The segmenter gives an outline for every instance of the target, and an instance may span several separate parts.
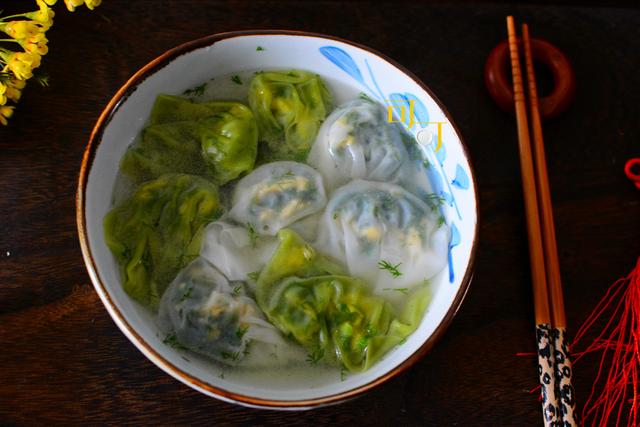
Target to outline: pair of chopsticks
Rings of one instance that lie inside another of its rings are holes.
[[[550,193],[548,180],[542,131],[528,25],[522,24],[522,44],[525,58],[529,107],[528,119],[527,108],[515,26],[513,16],[507,16],[509,47],[513,80],[514,101],[516,114],[524,201],[527,218],[527,227],[534,298],[534,306],[538,347],[539,377],[542,393],[543,420],[546,426],[564,425],[577,426],[574,413],[575,405],[574,393],[571,381],[572,372],[566,340],[566,321]],[[531,139],[529,127],[529,118],[531,123]],[[530,145],[533,138],[533,153]]]

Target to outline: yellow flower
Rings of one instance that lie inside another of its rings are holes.
[[[43,32],[43,28],[36,23],[32,21],[24,20],[19,20],[15,21],[4,22],[0,23],[0,29],[13,38],[18,39],[22,39],[34,36]]]
[[[45,0],[36,0],[40,10],[33,12],[25,13],[24,16],[38,22],[42,27],[42,31],[47,31],[51,27],[53,23],[53,19],[55,15],[54,11],[48,6]]]
[[[9,124],[7,119],[12,116],[14,107],[12,106],[0,106],[0,124],[5,125]]]
[[[21,45],[26,52],[37,54],[42,56],[47,54],[48,50],[47,44],[49,40],[41,33],[36,36],[25,39],[20,41]]]
[[[84,2],[84,0],[64,0],[66,6],[69,11],[71,12],[75,11],[75,8],[82,5]]]
[[[8,88],[4,83],[0,81],[0,106],[6,104],[7,98],[5,94]]]
[[[19,90],[23,90],[26,85],[26,82],[27,81],[14,78],[8,80],[8,85],[9,87],[13,87]]]
[[[18,80],[26,80],[32,77],[32,71],[40,66],[41,57],[38,53],[24,52],[13,52],[5,50],[0,50],[0,58],[5,61],[6,65],[3,71],[11,71]]]
[[[4,105],[9,100],[16,102],[20,99],[22,90],[26,86],[26,81],[13,78],[7,78],[0,82],[0,105]]]
[[[92,10],[96,7],[97,7],[101,4],[102,0],[85,0],[86,5],[88,9]]]
[[[21,89],[17,88],[18,87],[7,86],[6,92],[5,94],[6,98],[15,102],[16,102],[20,99],[21,95]]]

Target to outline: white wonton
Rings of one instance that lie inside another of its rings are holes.
[[[300,360],[302,352],[285,339],[275,327],[269,323],[253,299],[247,295],[242,282],[230,282],[214,267],[203,258],[199,257],[186,267],[175,279],[164,294],[160,302],[159,320],[161,327],[172,337],[171,342],[175,345],[209,357],[223,364],[259,367],[283,365],[294,360]]]
[[[387,291],[409,289],[434,276],[446,265],[450,231],[435,208],[429,206],[414,195],[397,185],[363,180],[355,180],[337,189],[331,197],[321,221],[317,246],[320,250],[337,259],[344,260],[351,275],[362,278],[370,284],[375,292],[385,297],[399,293]]]
[[[248,227],[251,231],[261,235],[267,235],[274,236],[279,230],[288,226],[303,218],[322,210],[326,203],[326,199],[322,177],[316,170],[305,164],[288,161],[280,161],[266,164],[256,169],[237,183],[233,196],[232,207],[228,215],[233,220]]]
[[[308,162],[323,174],[328,192],[354,179],[365,179],[375,181],[388,182],[392,179],[402,164],[406,162],[408,155],[403,143],[404,131],[397,123],[390,123],[387,112],[382,105],[364,97],[347,103],[339,107],[328,116],[320,130],[308,158]]]

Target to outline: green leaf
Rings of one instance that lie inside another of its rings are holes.
[[[206,89],[207,85],[207,83],[203,83],[203,84],[194,87],[190,89],[185,90],[182,95],[188,95],[186,96],[192,95],[198,97],[203,95]]]
[[[320,362],[319,361],[323,359],[325,355],[325,350],[322,348],[316,348],[315,350],[308,354],[305,360],[310,364],[312,365],[316,365]]]
[[[256,247],[258,238],[259,238],[259,235],[252,224],[251,223],[247,223],[247,231],[249,239],[250,239],[251,245],[254,249]]]
[[[175,349],[182,350],[187,350],[187,348],[179,342],[175,334],[171,333],[173,334],[169,334],[163,339],[163,343]]]
[[[241,326],[236,332],[236,336],[240,339],[242,339],[244,335],[245,335],[249,328],[249,326]]]
[[[401,263],[394,265],[385,260],[381,260],[378,264],[379,268],[385,270],[389,271],[390,275],[391,274],[395,279],[403,274],[398,269],[401,264]]]

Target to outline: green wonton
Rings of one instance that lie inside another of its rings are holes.
[[[106,243],[120,264],[124,291],[141,303],[155,308],[164,291],[180,270],[198,255],[204,226],[218,217],[220,213],[220,205],[217,186],[200,177],[183,174],[167,174],[141,185],[130,198],[111,210],[104,219],[104,226]]]
[[[360,371],[368,369],[390,349],[401,342],[417,328],[429,299],[428,290],[424,287],[418,288],[410,297],[400,316],[396,315],[393,309],[383,298],[372,295],[366,284],[359,279],[339,274],[339,268],[333,262],[318,254],[293,231],[284,230],[278,233],[279,245],[271,259],[259,276],[256,293],[259,305],[274,325],[301,344],[310,352],[310,361],[316,362],[322,359],[329,363],[340,363],[351,371]]]
[[[265,161],[282,160],[291,160],[304,161],[315,139],[321,124],[331,109],[331,95],[318,75],[300,70],[294,70],[287,72],[265,72],[259,73],[252,79],[249,90],[249,104],[256,117],[260,133],[260,140],[266,142],[269,153],[264,153]]]
[[[188,99],[169,95],[159,95],[156,100],[151,114],[150,125],[143,130],[141,140],[129,149],[121,161],[121,170],[136,182],[142,182],[159,176],[166,173],[188,173],[208,176],[221,185],[253,169],[257,152],[257,143],[258,133],[256,121],[250,109],[244,105],[236,102],[223,102],[195,103]]]

